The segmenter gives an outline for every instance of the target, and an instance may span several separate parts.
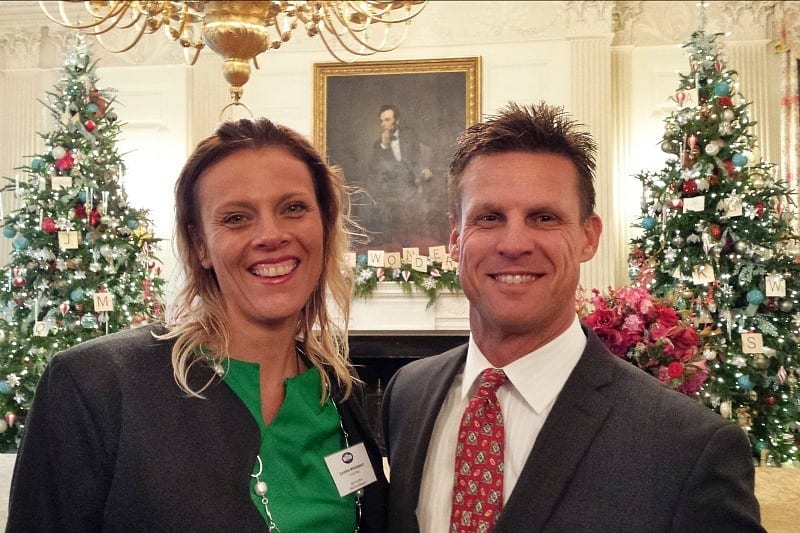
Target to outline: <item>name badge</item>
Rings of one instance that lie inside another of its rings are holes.
[[[325,457],[325,462],[339,493],[342,497],[352,493],[376,481],[377,479],[368,456],[364,443],[359,443]]]

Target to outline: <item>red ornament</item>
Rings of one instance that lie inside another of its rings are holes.
[[[25,286],[26,281],[24,277],[18,275],[14,277],[12,281],[13,285],[17,287],[21,287]]]
[[[723,232],[721,226],[714,224],[713,223],[710,227],[711,233],[715,240],[719,241],[721,238]]]
[[[756,214],[759,219],[763,218],[766,210],[764,204],[760,203],[756,205]]]
[[[15,423],[17,420],[17,416],[15,413],[11,412],[7,412],[4,417],[9,427],[13,427]]]
[[[683,202],[681,198],[674,198],[670,200],[670,204],[671,208],[676,209],[681,209],[683,206]]]
[[[50,218],[45,218],[42,222],[42,228],[47,234],[52,234],[58,231],[58,227],[55,221]]]
[[[727,160],[723,162],[727,170],[729,176],[733,175],[735,168],[731,160]]]
[[[693,179],[688,179],[682,183],[682,190],[684,194],[691,195],[696,194],[698,191],[697,182]]]
[[[723,71],[722,70],[722,62],[718,60],[714,62],[715,69],[719,72]]]
[[[92,209],[89,216],[89,222],[92,227],[96,227],[100,222],[101,221],[101,217],[97,210],[96,209]]]
[[[770,396],[771,397],[766,397],[764,401],[768,404],[770,405],[774,405],[776,402],[775,398]]]
[[[75,218],[81,219],[85,219],[87,216],[86,210],[84,204],[78,203],[75,207]]]
[[[64,171],[72,168],[74,164],[74,160],[72,156],[71,152],[67,151],[66,154],[55,162],[55,165],[58,170],[63,172]]]
[[[727,96],[722,96],[724,97],[719,97],[718,101],[721,106],[725,106],[729,107],[733,106],[731,98]]]
[[[86,129],[86,130],[90,132],[94,130],[96,126],[94,122],[91,120],[87,120],[84,125]]]

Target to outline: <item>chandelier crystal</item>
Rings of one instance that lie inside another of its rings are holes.
[[[290,39],[294,30],[298,29],[310,37],[319,36],[330,54],[339,61],[349,61],[361,56],[393,50],[404,40],[410,22],[427,4],[427,0],[387,1],[346,0],[332,1],[216,1],[94,0],[88,1],[72,0],[53,2],[39,0],[41,10],[55,23],[96,37],[101,46],[113,53],[121,53],[133,49],[143,36],[163,31],[167,38],[182,47],[187,63],[194,65],[202,48],[206,46],[223,58],[223,73],[230,86],[232,102],[238,104],[250,75],[250,61],[258,69],[257,56],[261,53],[279,48]],[[125,34],[123,46],[110,46],[105,39],[108,33]],[[83,12],[75,14],[74,4],[83,4]],[[58,15],[50,14],[56,4]]]

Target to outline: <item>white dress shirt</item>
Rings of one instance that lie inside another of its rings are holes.
[[[570,327],[554,340],[503,368],[509,380],[496,392],[503,413],[505,432],[504,485],[503,503],[507,502],[524,466],[536,439],[557,397],[585,349],[586,340],[577,316]],[[421,532],[439,533],[449,531],[454,475],[455,454],[461,417],[477,387],[477,379],[482,371],[492,367],[470,336],[465,367],[462,372],[455,376],[435,423],[429,445],[421,483],[419,500],[416,512]]]
[[[402,160],[402,155],[400,151],[399,136],[399,128],[395,130],[395,131],[390,141],[390,146],[392,150],[395,160],[400,161]]]

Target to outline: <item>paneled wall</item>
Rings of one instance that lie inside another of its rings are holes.
[[[696,2],[566,2],[432,2],[411,25],[406,41],[397,50],[370,59],[385,60],[480,56],[482,60],[482,110],[487,115],[509,100],[525,103],[543,100],[564,106],[591,130],[600,145],[597,177],[598,209],[605,226],[600,253],[581,270],[583,286],[600,288],[627,283],[627,243],[634,231],[629,223],[637,216],[641,189],[631,175],[643,169],[660,169],[666,156],[659,149],[664,118],[671,109],[669,99],[678,85],[677,71],[688,71],[686,55],[679,45],[698,25]],[[194,145],[213,130],[228,99],[219,57],[204,51],[195,67],[185,67],[179,50],[158,35],[147,37],[131,52],[114,56],[95,46],[100,84],[118,89],[118,114],[125,125],[121,145],[128,168],[124,183],[133,204],[151,209],[157,233],[165,239],[161,255],[171,297],[180,283],[171,246],[172,226],[171,188],[183,160]],[[60,62],[71,33],[48,24],[35,2],[0,2],[0,112],[4,142],[0,143],[0,176],[13,176],[15,167],[42,148],[36,133],[50,127],[43,107],[37,102],[58,78]],[[752,101],[764,158],[777,163],[780,154],[778,56],[771,51],[773,2],[711,2],[706,30],[733,32],[723,40],[730,66],[740,71],[742,91]],[[279,50],[263,54],[245,90],[244,101],[256,115],[264,115],[312,136],[313,63],[331,61],[321,44],[298,33]],[[425,309],[425,297],[410,298],[392,286],[380,289],[370,301],[356,301],[352,326],[358,330],[465,330],[467,307],[462,297],[444,297],[432,309]],[[9,240],[0,238],[0,259],[7,257]],[[8,192],[1,198],[6,211],[14,206]]]

